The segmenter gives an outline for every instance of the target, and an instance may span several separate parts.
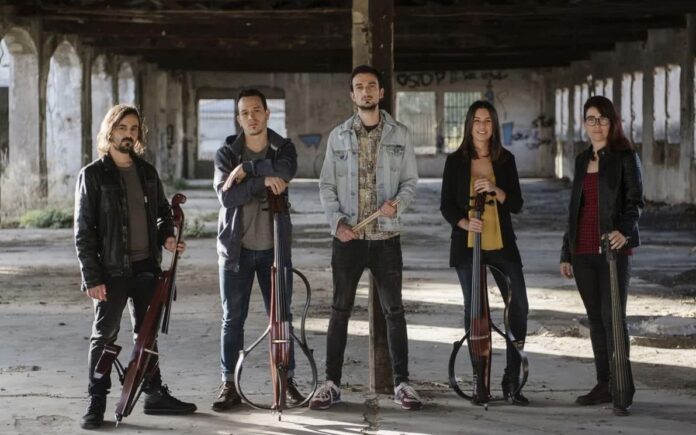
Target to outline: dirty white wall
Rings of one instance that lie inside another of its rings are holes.
[[[570,118],[568,133],[556,137],[557,149],[562,153],[557,156],[556,175],[573,179],[573,159],[588,143],[573,137],[576,121],[573,116],[573,108],[576,103],[573,89],[575,85],[587,83],[591,92],[593,81],[613,78],[613,95],[605,95],[614,102],[618,112],[622,114],[622,100],[626,103],[626,97],[622,95],[622,80],[624,74],[642,73],[642,108],[636,109],[642,112],[642,128],[635,134],[630,135],[640,155],[643,167],[645,197],[649,200],[671,204],[696,202],[696,162],[694,158],[694,73],[696,53],[696,22],[690,14],[686,29],[672,29],[650,30],[646,42],[618,43],[613,51],[594,53],[585,61],[572,63],[568,68],[555,69],[546,75],[547,95],[553,95],[556,89],[570,88],[569,102]],[[679,131],[676,136],[661,143],[655,140],[654,127],[655,114],[654,73],[656,67],[668,68],[669,64],[681,66],[678,101],[680,117]],[[585,103],[581,98],[580,105]]]
[[[286,122],[288,134],[298,148],[299,177],[315,177],[319,174],[328,135],[332,128],[353,113],[349,94],[349,74],[247,74],[196,72],[190,74],[190,93],[200,98],[233,98],[241,87],[257,87],[266,93],[268,98],[279,97],[286,99]],[[508,147],[516,156],[518,168],[521,175],[549,177],[553,174],[552,140],[549,129],[539,129],[532,123],[544,113],[544,102],[542,95],[545,91],[541,75],[536,72],[512,70],[508,71],[475,71],[396,73],[394,83],[395,91],[432,91],[439,93],[450,91],[479,91],[484,94],[491,91],[502,123],[512,123],[512,135]],[[444,162],[444,155],[418,155],[420,175],[424,177],[441,177]],[[191,105],[186,116],[190,118],[187,125],[195,126],[195,106]],[[189,128],[186,132],[188,143],[195,144],[197,133]],[[189,147],[188,162],[195,161],[194,147]],[[194,171],[192,162],[189,171]]]

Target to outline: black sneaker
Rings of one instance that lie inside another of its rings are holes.
[[[581,405],[586,406],[612,402],[612,396],[609,387],[608,383],[604,382],[599,382],[588,394],[577,397],[575,403]]]
[[[241,398],[238,394],[236,390],[234,382],[229,381],[225,381],[221,386],[217,399],[213,402],[211,406],[212,410],[219,412],[227,410],[237,405],[241,404]]]
[[[305,400],[305,396],[302,395],[298,389],[296,383],[293,378],[288,378],[287,381],[286,394],[287,398],[293,405],[297,405]]]
[[[197,409],[196,404],[183,402],[171,396],[167,385],[163,385],[150,391],[145,391],[144,413],[148,415],[181,415],[194,413]]]
[[[80,418],[80,427],[87,430],[99,428],[103,423],[106,404],[106,395],[90,395],[86,413]]]

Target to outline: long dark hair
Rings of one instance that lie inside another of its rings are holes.
[[[609,150],[613,152],[627,150],[633,150],[634,148],[632,144],[624,134],[621,121],[613,103],[607,98],[603,96],[591,96],[585,103],[583,113],[584,119],[587,115],[587,111],[592,107],[596,108],[599,112],[601,116],[608,118],[610,121],[610,125],[607,143]]]
[[[479,109],[485,109],[488,111],[492,121],[492,134],[489,146],[489,153],[491,161],[496,161],[501,155],[503,149],[500,136],[500,128],[498,115],[496,110],[492,104],[487,101],[480,100],[475,102],[469,107],[465,120],[464,136],[460,145],[457,151],[461,150],[465,159],[476,159],[479,157],[475,149],[472,131],[475,113]]]

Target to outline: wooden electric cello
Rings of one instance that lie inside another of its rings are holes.
[[[115,414],[116,424],[129,415],[142,392],[143,385],[150,380],[158,365],[158,358],[155,363],[151,356],[158,354],[156,341],[159,329],[162,333],[167,334],[170,318],[171,306],[176,297],[175,275],[179,256],[176,251],[172,256],[170,267],[159,276],[155,291],[142,323],[137,332],[137,337],[128,366],[124,368],[117,358],[122,347],[115,345],[107,345],[98,362],[95,371],[95,377],[104,376],[112,364],[116,367],[120,381],[123,385],[121,397],[116,406]],[[180,193],[176,193],[172,199],[171,204],[173,216],[173,224],[175,229],[176,247],[181,242],[184,225],[184,215],[180,205],[186,202],[186,197]]]
[[[610,248],[609,234],[604,234],[602,238],[602,247],[609,265],[612,313],[612,334],[614,349],[611,359],[611,389],[615,415],[628,415],[635,391],[627,345],[627,339],[624,328],[624,322],[621,297],[620,298],[616,258],[616,251]]]
[[[291,326],[289,302],[286,297],[288,288],[292,283],[287,281],[293,276],[288,270],[289,248],[286,242],[290,238],[281,233],[285,230],[280,223],[280,215],[290,213],[286,197],[274,194],[268,189],[269,210],[273,216],[274,250],[274,263],[272,267],[269,325],[259,338],[246,349],[241,351],[235,370],[234,378],[237,391],[242,400],[254,408],[270,410],[277,412],[279,421],[284,410],[303,406],[308,403],[316,391],[318,378],[316,366],[312,352],[308,347],[305,334],[305,321],[311,298],[311,289],[307,278],[296,269],[291,269],[305,284],[307,295],[300,326],[300,339],[295,335]],[[270,405],[260,404],[251,400],[244,392],[240,381],[246,356],[261,343],[266,336],[269,340],[269,357],[273,398]],[[300,348],[308,360],[312,376],[311,391],[302,402],[289,406],[286,401],[287,380],[293,342]]]
[[[474,233],[474,239],[472,269],[472,291],[470,307],[470,326],[461,339],[453,343],[453,348],[449,361],[448,372],[450,385],[458,395],[478,405],[483,405],[487,411],[489,401],[498,400],[506,400],[520,392],[528,379],[528,360],[520,345],[516,341],[510,330],[508,315],[512,295],[510,279],[498,269],[482,262],[481,245],[481,233]],[[491,367],[492,355],[492,331],[496,332],[521,356],[522,378],[517,389],[509,392],[504,392],[505,396],[501,399],[494,399],[490,392]],[[494,270],[505,278],[507,289],[507,300],[505,300],[504,321],[505,333],[491,321],[487,285],[487,274],[486,267]],[[457,381],[455,373],[455,365],[458,353],[465,341],[467,341],[473,370],[473,394],[469,395],[463,392]],[[487,199],[488,193],[479,193],[472,199],[475,218],[481,219],[486,203],[491,204],[495,199]]]

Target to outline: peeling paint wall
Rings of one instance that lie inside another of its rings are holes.
[[[63,204],[73,198],[76,178],[82,164],[81,148],[82,138],[81,96],[82,78],[81,62],[74,49],[68,42],[64,42],[59,45],[51,58],[47,86],[46,109],[46,154],[49,203]]]
[[[92,159],[98,158],[97,141],[97,135],[100,129],[101,122],[110,108],[113,106],[113,78],[109,73],[106,57],[102,54],[96,58],[92,67],[91,82],[91,101],[92,121],[91,125],[92,147]]]

